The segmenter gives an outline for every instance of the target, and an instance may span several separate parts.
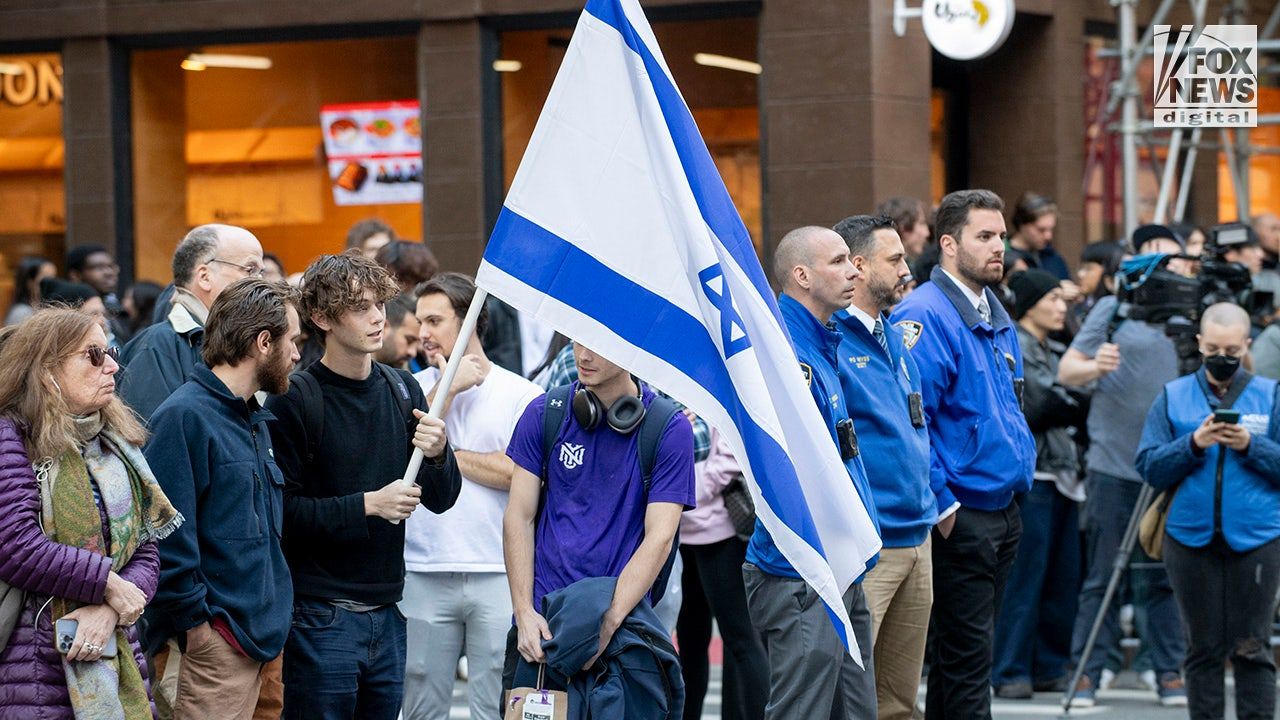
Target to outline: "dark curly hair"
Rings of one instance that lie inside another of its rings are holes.
[[[307,268],[302,278],[301,295],[302,315],[309,320],[315,315],[336,323],[345,312],[359,309],[365,302],[364,293],[372,290],[376,302],[384,303],[400,294],[401,290],[388,272],[374,261],[363,256],[357,248],[338,255],[322,255]],[[325,332],[317,327],[317,331],[323,336]]]

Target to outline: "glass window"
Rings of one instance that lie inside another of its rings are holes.
[[[27,55],[0,55],[0,257],[0,317],[4,316],[15,297],[15,271],[24,257],[45,257],[61,268],[65,239],[64,146],[62,132],[62,109],[63,91],[61,57],[57,54],[31,54]]]
[[[405,239],[422,240],[420,133],[416,110],[416,37],[232,45],[135,52],[132,65],[132,100],[134,131],[137,278],[167,282],[173,248],[191,226],[214,222],[245,226],[260,239],[266,252],[279,255],[287,272],[300,272],[316,255],[344,250],[347,230],[359,220],[377,216]],[[331,128],[322,123],[322,112],[336,108],[351,112],[326,113]],[[349,163],[363,167],[342,175]]]
[[[710,20],[653,22],[652,27],[665,58],[753,242],[760,253],[762,225],[762,208],[757,49],[758,23],[754,17]],[[509,188],[567,48],[572,29],[509,31],[499,33],[500,52],[494,69],[501,74],[504,191]]]

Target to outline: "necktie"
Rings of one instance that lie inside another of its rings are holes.
[[[873,330],[873,335],[888,356],[890,354],[881,318],[876,318]]]
[[[980,300],[977,310],[982,320],[990,325],[991,317],[991,311],[986,297],[984,295]]]

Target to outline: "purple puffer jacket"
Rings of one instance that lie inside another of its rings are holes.
[[[38,626],[33,622],[37,609],[51,595],[91,604],[102,604],[111,561],[107,557],[85,550],[49,541],[39,528],[40,500],[36,479],[17,427],[9,420],[0,418],[0,549],[0,579],[28,592],[26,606],[5,649],[0,654],[0,720],[73,720],[60,656],[55,649],[49,608],[40,613]],[[158,582],[159,558],[154,541],[141,545],[119,574],[137,586],[150,601]],[[146,678],[145,661],[133,627],[127,631],[134,657]]]

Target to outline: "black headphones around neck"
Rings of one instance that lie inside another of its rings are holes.
[[[639,380],[632,378],[638,390],[636,396],[627,395],[620,398],[606,411],[601,400],[588,388],[580,386],[572,398],[572,408],[575,419],[585,429],[590,431],[598,427],[602,420],[610,427],[619,433],[628,434],[634,431],[643,421],[646,411],[642,398],[643,387]]]

